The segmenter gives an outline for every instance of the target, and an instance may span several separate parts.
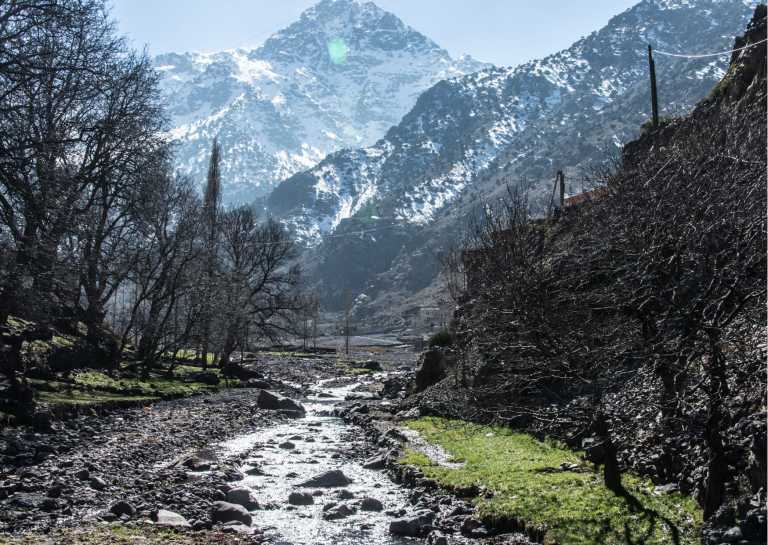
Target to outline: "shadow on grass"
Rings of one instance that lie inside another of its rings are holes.
[[[633,533],[628,522],[624,522],[624,538],[627,545],[644,545],[654,535],[656,527],[659,523],[665,524],[671,534],[672,545],[681,545],[680,532],[676,525],[667,517],[664,516],[657,511],[644,506],[640,500],[639,500],[625,489],[621,492],[616,494],[626,502],[630,512],[640,515],[645,523],[640,526],[646,526],[646,530],[642,535],[632,536]]]

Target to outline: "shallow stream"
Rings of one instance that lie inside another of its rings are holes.
[[[262,507],[254,513],[254,525],[263,529],[279,543],[298,545],[400,545],[410,541],[389,534],[389,522],[394,517],[384,512],[401,510],[407,503],[408,491],[393,483],[383,471],[363,469],[360,462],[350,459],[349,454],[363,445],[359,430],[346,424],[339,418],[327,416],[335,405],[345,399],[357,385],[331,386],[333,382],[323,381],[314,388],[317,393],[304,401],[307,412],[306,416],[287,423],[235,438],[220,444],[225,457],[247,455],[242,469],[246,478],[232,485],[249,487]],[[297,485],[323,472],[340,469],[353,482],[342,488],[302,488]],[[323,507],[330,503],[345,503],[357,510],[353,515],[337,520],[323,519]],[[290,492],[308,492],[316,494],[313,505],[289,505],[288,500]],[[383,504],[383,511],[360,511],[360,501],[365,497],[375,498]],[[353,496],[348,499],[342,499],[341,493]]]

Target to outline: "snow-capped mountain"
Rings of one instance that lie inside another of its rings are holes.
[[[412,107],[420,93],[444,78],[473,72],[488,66],[465,56],[455,60],[437,44],[372,3],[355,0],[324,0],[302,14],[298,21],[269,38],[261,47],[210,53],[163,54],[155,58],[173,127],[170,135],[177,144],[177,162],[180,170],[203,182],[211,141],[217,134],[224,150],[222,169],[225,202],[245,202],[270,191],[279,181],[316,164],[329,153],[340,149],[372,145]]]
[[[696,53],[727,50],[748,21],[757,2],[737,0],[644,0],[613,19],[603,28],[548,57],[508,69],[493,68],[439,82],[420,96],[414,108],[374,146],[334,153],[309,170],[293,175],[274,190],[267,203],[270,210],[283,218],[308,244],[320,244],[325,234],[382,229],[351,242],[341,237],[330,238],[316,253],[317,273],[329,292],[336,292],[336,283],[349,283],[350,255],[377,257],[354,274],[359,289],[375,289],[375,275],[388,273],[413,258],[414,252],[421,252],[421,264],[404,269],[427,268],[422,250],[444,232],[456,232],[471,204],[498,192],[504,181],[526,180],[528,187],[550,181],[556,169],[566,169],[569,179],[637,134],[649,115],[647,43],[665,52]],[[686,112],[713,87],[723,74],[730,56],[684,59],[656,55],[661,111],[667,116]],[[435,275],[423,275],[413,288],[424,287]],[[392,253],[384,260],[376,248],[392,246]]]

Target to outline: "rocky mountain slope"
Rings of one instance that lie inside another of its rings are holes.
[[[620,160],[598,199],[565,208],[558,220],[508,221],[468,257],[472,264],[467,290],[459,297],[452,325],[453,349],[423,357],[420,388],[449,376],[411,402],[426,414],[468,415],[484,420],[507,421],[585,449],[587,458],[607,466],[608,448],[616,448],[619,467],[651,477],[656,484],[691,495],[703,508],[704,532],[701,543],[765,544],[766,537],[766,389],[765,385],[766,261],[766,5],[757,8],[745,34],[735,40],[726,75],[690,113],[649,130],[623,148]],[[594,427],[600,413],[610,414],[610,425]],[[593,539],[590,543],[610,543],[609,539]]]
[[[224,199],[228,202],[245,202],[268,192],[278,182],[296,172],[311,167],[333,150],[370,145],[411,108],[419,94],[441,79],[482,69],[485,65],[465,56],[455,60],[434,42],[370,2],[354,0],[325,0],[304,12],[298,21],[270,37],[261,47],[208,53],[163,54],[153,60],[161,75],[173,128],[170,135],[178,144],[177,159],[181,171],[203,181],[211,141],[217,134],[225,151],[221,173],[225,184]]]
[[[584,182],[581,178],[595,162],[614,156],[622,144],[637,135],[650,110],[646,43],[667,52],[695,53],[727,50],[748,21],[757,2],[734,0],[645,0],[610,20],[607,25],[564,50],[514,68],[491,68],[438,83],[420,96],[414,108],[373,147],[335,152],[313,168],[288,178],[269,196],[268,208],[286,221],[310,245],[320,244],[307,260],[316,280],[331,303],[345,286],[367,294],[373,302],[369,312],[393,308],[393,301],[430,285],[437,273],[436,257],[444,241],[455,238],[470,212],[510,181],[533,188],[533,198],[544,201],[556,169],[567,170],[570,192],[578,192]],[[723,76],[728,60],[727,56],[695,59],[656,57],[662,113],[670,116],[688,111]],[[366,230],[359,238],[338,236]]]

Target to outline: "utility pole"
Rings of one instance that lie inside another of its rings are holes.
[[[344,295],[344,326],[345,348],[345,352],[348,356],[350,352],[350,317],[352,306],[352,294],[350,290],[345,290]]]
[[[648,55],[650,76],[651,88],[652,114],[652,125],[654,129],[658,128],[659,123],[658,108],[657,83],[656,79],[655,62],[653,58],[652,49],[650,43],[648,46]]]
[[[559,182],[559,205],[561,212],[564,206],[565,190],[565,179],[563,171],[559,170],[557,173],[557,178]]]

